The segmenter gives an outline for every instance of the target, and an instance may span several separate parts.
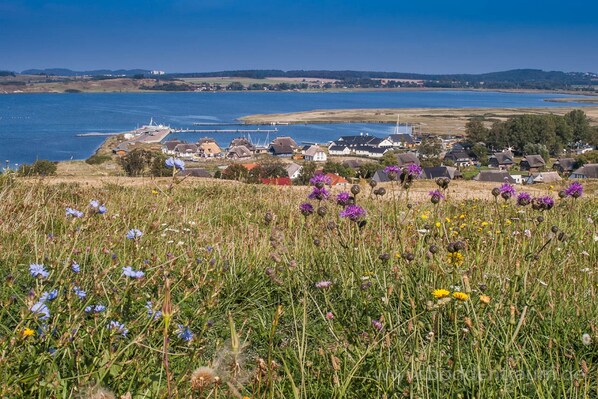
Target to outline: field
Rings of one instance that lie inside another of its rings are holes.
[[[480,108],[458,109],[435,109],[417,108],[400,109],[396,108],[378,109],[354,109],[320,110],[282,114],[264,114],[250,115],[240,119],[246,123],[287,123],[294,124],[317,123],[348,123],[352,122],[367,123],[396,123],[398,114],[401,122],[416,125],[416,131],[438,134],[449,134],[464,133],[466,123],[472,118],[478,117],[484,119],[489,125],[494,121],[503,121],[514,116],[528,114],[550,114],[563,115],[575,109],[574,107],[554,107],[552,108]],[[598,107],[582,107],[594,125],[598,124]]]
[[[275,187],[228,182],[94,177],[80,184],[66,178],[26,179],[0,175],[0,302],[0,398],[400,398],[589,398],[598,396],[598,182],[585,183],[582,197],[558,197],[558,191],[569,185],[516,187],[537,197],[553,197],[555,206],[540,211],[490,194],[494,186],[454,181],[444,191],[433,182],[415,181],[410,189],[388,182],[385,195],[375,195],[365,181],[353,201],[367,213],[337,203],[337,194],[352,187],[330,189],[330,198],[307,187]],[[437,189],[446,197],[433,205],[427,192]]]

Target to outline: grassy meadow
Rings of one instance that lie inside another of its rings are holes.
[[[386,195],[375,195],[365,181],[353,201],[367,212],[347,214],[349,206],[337,205],[337,193],[351,188],[333,189],[328,199],[307,199],[313,187],[275,187],[206,181],[171,185],[167,178],[129,186],[107,182],[93,185],[1,176],[0,187],[0,398],[17,398],[463,398],[598,398],[598,185],[587,185],[581,198],[558,198],[558,188],[544,187],[532,196],[551,196],[555,202],[553,209],[537,210],[488,194],[493,186],[478,186],[489,195],[484,199],[464,199],[462,182],[453,182],[445,192],[430,182],[415,181],[410,191],[395,183],[385,185]],[[438,188],[445,198],[433,205],[427,192]],[[313,213],[305,216],[299,206],[307,201],[313,206]]]

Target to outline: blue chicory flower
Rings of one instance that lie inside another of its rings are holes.
[[[87,293],[83,290],[79,288],[81,287],[75,286],[73,289],[73,290],[77,296],[81,299],[85,298],[87,295]]]
[[[43,303],[46,302],[54,300],[58,295],[58,291],[59,290],[55,289],[49,292],[43,292],[41,296],[40,297],[39,302]]]
[[[126,266],[122,268],[123,271],[122,275],[133,278],[137,279],[141,278],[146,274],[142,271],[139,271],[133,270],[131,266]]]
[[[73,208],[67,207],[66,210],[66,217],[71,216],[75,218],[79,218],[83,217],[84,213]]]
[[[128,330],[123,323],[121,323],[117,321],[111,320],[108,325],[108,328],[114,332],[120,334],[124,337],[126,337],[127,336]]]
[[[41,315],[40,318],[41,320],[45,320],[49,318],[50,317],[50,313],[49,309],[45,303],[41,301],[40,301],[36,303],[30,308],[31,312]]]
[[[138,229],[135,228],[130,230],[126,233],[126,238],[130,239],[134,239],[141,238],[143,235],[143,233]]]
[[[30,269],[30,274],[34,277],[42,276],[40,277],[45,278],[49,277],[49,272],[45,270],[45,268],[43,264],[38,264],[32,263],[34,264],[30,264],[29,271]]]
[[[186,342],[190,342],[192,340],[194,335],[192,331],[187,327],[179,324],[178,327],[177,333],[178,337]]]

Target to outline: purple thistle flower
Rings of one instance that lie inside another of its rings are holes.
[[[314,187],[312,192],[308,195],[308,199],[313,199],[321,201],[322,200],[326,200],[329,196],[329,194],[327,190],[323,187],[322,188]]]
[[[583,185],[578,182],[572,182],[566,190],[565,188],[565,195],[570,197],[577,198],[581,197],[583,193]]]
[[[43,264],[37,264],[33,263],[35,264],[30,264],[29,271],[30,269],[30,274],[34,277],[42,276],[40,277],[45,278],[49,277],[49,272],[45,270],[45,268]]]
[[[546,196],[541,198],[541,201],[545,209],[547,210],[551,209],[554,205],[554,200],[553,198],[549,196]]]
[[[434,191],[430,191],[429,194],[431,197],[431,202],[435,204],[439,203],[441,199],[443,199],[445,198],[443,194],[438,190],[432,190]]]
[[[322,289],[329,288],[332,284],[332,282],[330,281],[320,281],[315,284],[316,289],[317,288]]]
[[[107,327],[112,331],[122,335],[124,337],[126,337],[128,330],[123,324],[117,321],[111,320],[108,325]]]
[[[345,206],[349,204],[351,196],[350,195],[348,192],[342,192],[337,195],[337,204],[341,206]]]
[[[143,271],[139,271],[133,270],[131,266],[126,266],[122,268],[123,272],[122,275],[132,278],[139,279],[143,277],[144,276],[144,272]]]
[[[136,229],[130,229],[126,234],[126,238],[129,239],[135,239],[140,238],[144,235],[143,234],[140,230]]]
[[[500,186],[499,191],[499,192],[503,199],[507,200],[514,196],[516,192],[515,189],[512,185],[508,183],[505,183]]]
[[[347,218],[355,222],[359,221],[365,217],[366,213],[364,209],[357,205],[348,205],[344,210],[340,211],[339,215],[343,218]]]
[[[407,166],[405,170],[406,174],[413,177],[418,177],[420,176],[422,172],[422,168],[418,165],[414,164],[411,164]]]
[[[67,217],[70,216],[74,217],[75,218],[80,218],[84,216],[83,212],[77,210],[69,207],[67,207],[65,212]]]
[[[323,187],[325,185],[330,185],[332,181],[330,177],[323,174],[316,174],[309,181],[311,185],[316,186],[320,186],[319,188]]]
[[[401,172],[401,170],[398,166],[394,165],[390,165],[386,167],[385,167],[383,171],[388,176],[389,180],[394,181],[395,181]]]
[[[518,194],[517,199],[517,204],[520,206],[525,206],[530,204],[532,199],[531,195],[529,193],[525,192],[522,192]]]
[[[177,333],[178,337],[186,342],[190,342],[193,338],[194,335],[192,331],[187,327],[179,324],[178,327]]]
[[[314,213],[314,209],[312,205],[309,203],[305,202],[300,205],[299,208],[301,212],[304,216],[308,216]]]

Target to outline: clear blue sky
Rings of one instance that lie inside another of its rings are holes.
[[[30,68],[64,67],[76,70],[133,68],[160,69],[170,72],[183,72],[240,69],[344,69],[432,73],[487,72],[518,68],[598,72],[598,2],[590,0],[531,0],[473,1],[377,0],[361,1],[319,0],[297,1],[275,0],[60,0],[50,1],[0,0],[0,69],[19,71]]]

